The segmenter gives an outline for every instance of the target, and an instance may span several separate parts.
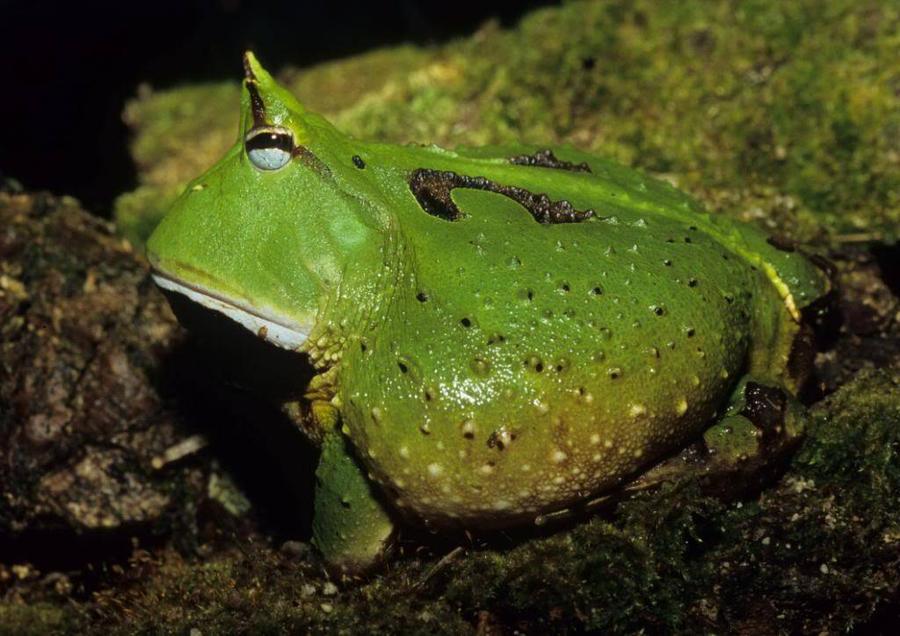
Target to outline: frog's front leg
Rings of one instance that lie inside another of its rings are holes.
[[[394,522],[380,502],[365,471],[355,458],[349,442],[340,430],[335,413],[325,428],[321,448],[321,455],[316,473],[316,487],[314,499],[313,542],[330,565],[346,573],[360,572],[381,560],[386,554],[394,532]]]
[[[659,464],[627,487],[629,491],[645,489],[681,477],[697,477],[707,491],[728,497],[757,489],[786,465],[786,460],[797,447],[805,432],[806,410],[796,399],[776,381],[747,376],[738,384],[722,417],[706,430],[701,439],[678,455]]]

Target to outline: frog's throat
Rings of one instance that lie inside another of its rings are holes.
[[[275,346],[290,350],[298,350],[306,341],[312,326],[303,325],[282,317],[275,316],[270,313],[246,306],[242,303],[227,299],[205,289],[174,280],[158,272],[152,272],[152,278],[161,289],[183,295],[195,303],[228,317]]]

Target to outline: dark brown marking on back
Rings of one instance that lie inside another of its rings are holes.
[[[594,210],[577,210],[567,200],[553,201],[545,194],[536,194],[519,187],[501,185],[480,176],[471,177],[448,171],[440,171],[422,168],[415,170],[409,178],[410,189],[424,211],[433,216],[448,221],[457,221],[466,217],[451,199],[451,191],[456,188],[467,188],[492,192],[509,197],[524,207],[538,223],[548,224],[581,222],[594,216]]]
[[[558,159],[550,149],[544,149],[536,152],[530,155],[520,155],[509,158],[510,163],[517,165],[539,167],[564,170],[576,172],[592,173],[591,169],[587,162],[576,163]]]

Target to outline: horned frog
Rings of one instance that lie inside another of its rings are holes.
[[[448,150],[434,146],[406,146],[354,140],[302,106],[247,53],[239,140],[215,166],[191,183],[149,239],[147,250],[155,281],[164,291],[222,313],[275,345],[308,356],[318,373],[307,390],[313,419],[311,436],[322,446],[314,508],[314,542],[331,564],[350,570],[365,568],[383,555],[399,518],[445,528],[488,529],[531,523],[611,492],[726,419],[748,423],[748,390],[780,403],[782,417],[797,423],[800,411],[793,398],[804,379],[805,311],[829,291],[828,276],[808,258],[748,225],[704,211],[698,203],[669,185],[614,163],[573,149],[514,146]]]

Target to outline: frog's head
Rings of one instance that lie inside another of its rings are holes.
[[[248,51],[244,59],[245,73],[239,140],[217,164],[187,187],[147,242],[147,251],[157,285],[226,315],[281,347],[297,349],[307,338],[320,311],[339,284],[347,264],[359,259],[360,248],[371,241],[371,225],[337,187],[334,173],[318,155],[346,139],[319,116],[307,112],[289,92],[279,86]]]

